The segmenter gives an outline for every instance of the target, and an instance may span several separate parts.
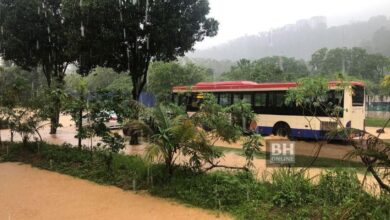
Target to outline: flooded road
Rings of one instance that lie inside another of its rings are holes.
[[[50,126],[48,123],[39,130],[41,136],[44,141],[48,143],[60,145],[66,143],[70,144],[77,147],[78,141],[76,137],[76,127],[74,121],[71,120],[71,116],[67,115],[61,115],[60,120],[61,127],[57,128],[57,134],[53,135],[49,134],[50,130]],[[141,146],[134,146],[126,145],[125,150],[124,148],[124,153],[129,154],[143,154],[144,150],[144,146],[140,145]],[[100,137],[95,137],[93,138],[83,139],[81,144],[87,147],[96,146],[100,141]],[[10,140],[10,130],[1,130],[1,136],[3,140]],[[14,138],[15,141],[21,141],[22,139],[19,134],[15,133]],[[122,130],[112,130],[113,133],[117,133],[123,135]],[[30,140],[34,140],[34,138],[39,138],[36,134],[35,136],[30,138]]]
[[[296,152],[301,155],[313,156],[320,146],[321,146],[319,157],[324,157],[336,159],[344,159],[346,154],[353,150],[351,146],[339,144],[332,144],[324,142],[306,141],[296,141]],[[60,120],[62,127],[58,128],[57,134],[53,135],[49,135],[50,126],[48,125],[39,130],[44,141],[54,144],[59,144],[68,143],[73,145],[77,145],[78,141],[75,137],[76,133],[76,126],[69,115],[61,115]],[[130,154],[144,154],[145,145],[138,145],[136,146],[126,145],[123,153]],[[242,148],[242,140],[235,143],[217,142],[216,146],[230,147],[235,148]],[[96,137],[91,139],[83,139],[82,144],[88,147],[96,145],[100,140],[100,138]],[[390,128],[386,128],[384,134],[381,134],[380,138],[385,140],[390,141]],[[10,140],[10,132],[7,130],[1,130],[2,140]],[[380,128],[368,127],[366,130],[372,134],[377,135],[376,131]],[[15,134],[15,141],[21,141],[19,134]],[[115,130],[111,131],[123,135],[122,130]],[[265,138],[265,140],[275,139],[275,137],[270,136]]]
[[[116,219],[155,219],[170,220],[177,219],[194,220],[203,219],[207,220],[212,219],[231,219],[227,216],[218,216],[214,213],[203,210],[184,206],[165,199],[156,198],[142,193],[127,192],[115,187],[104,186],[56,173],[38,169],[27,165],[20,165],[16,163],[0,163],[0,219],[11,220],[18,220],[25,219],[32,220],[73,219],[83,220]]]
[[[321,147],[319,157],[323,157],[343,160],[348,153],[353,149],[351,146],[339,144],[330,144],[325,142],[305,141],[296,141],[296,152],[301,155],[311,156],[315,155],[316,151]],[[60,122],[63,126],[58,129],[58,133],[55,135],[49,135],[49,126],[45,126],[40,132],[44,140],[49,143],[58,144],[68,143],[73,145],[77,145],[77,139],[75,138],[76,132],[75,126],[70,116],[62,115]],[[235,153],[231,152],[226,154],[221,160],[221,164],[232,166],[243,166],[245,163],[245,158]],[[274,168],[267,167],[264,159],[254,159],[255,170],[259,177],[266,174],[269,175]],[[143,155],[145,150],[146,144],[143,144],[135,146],[127,145],[123,151],[126,154],[134,154]],[[217,142],[215,146],[218,146],[242,149],[242,139],[236,143]],[[101,140],[98,138],[83,140],[82,143],[88,147],[92,145],[95,145]],[[309,169],[310,176],[316,176],[324,170],[319,168]],[[10,138],[9,131],[1,130],[2,140],[9,140]],[[386,128],[385,133],[381,135],[381,138],[390,140],[390,128]],[[378,128],[367,128],[368,131],[375,135]],[[269,137],[265,137],[266,140],[275,139],[280,139],[276,137],[271,136]],[[20,136],[16,134],[15,136],[15,140],[21,140]],[[115,131],[122,135],[122,130],[115,130]],[[266,150],[263,146],[261,150]]]

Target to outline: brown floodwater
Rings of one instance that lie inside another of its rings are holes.
[[[128,191],[124,191],[119,188],[99,185],[88,181],[77,179],[72,177],[34,168],[28,165],[22,165],[15,163],[0,163],[0,219],[9,220],[18,220],[25,219],[32,220],[73,219],[85,220],[114,219],[163,219],[170,220],[177,219],[196,220],[203,219],[207,220],[212,219],[230,219],[230,217],[225,215],[218,216],[217,213],[212,213],[207,211],[178,204],[169,200],[152,197],[143,192],[137,193]]]
[[[71,116],[67,115],[61,115],[60,120],[61,127],[58,128],[57,133],[53,135],[49,134],[50,130],[50,126],[47,122],[43,123],[46,125],[39,130],[40,136],[41,134],[43,140],[49,143],[54,144],[62,144],[67,143],[76,146],[78,143],[78,139],[74,136],[76,136],[76,127],[74,121],[71,120]],[[127,144],[123,152],[127,154],[141,154],[144,152],[145,146],[143,145],[136,146],[132,146]],[[83,139],[81,144],[87,147],[95,146],[102,141],[98,136],[93,138]],[[3,140],[10,140],[11,135],[9,130],[1,130],[1,136]],[[19,134],[15,133],[14,138],[15,141],[21,141],[22,139]],[[113,133],[117,133],[123,135],[122,130],[112,130]],[[33,140],[39,136],[35,135],[29,139]]]
[[[311,141],[296,141],[296,152],[302,155],[313,156],[321,144],[321,150],[319,156],[322,157],[338,159],[345,159],[346,154],[353,150],[351,146],[339,144],[331,144],[323,142],[323,143]],[[77,139],[75,138],[76,132],[74,123],[69,116],[62,114],[60,122],[63,126],[58,129],[58,133],[55,135],[49,135],[49,126],[43,127],[40,132],[44,140],[49,143],[58,144],[69,143],[73,145],[77,145]],[[227,153],[221,160],[221,164],[232,166],[243,166],[245,163],[245,158],[235,153]],[[259,177],[268,175],[275,169],[267,167],[264,159],[254,159],[255,170],[257,172]],[[134,154],[143,155],[147,144],[145,143],[135,146],[127,145],[123,151],[126,154]],[[228,143],[220,141],[216,142],[216,146],[221,146],[235,148],[242,148],[242,139],[236,143]],[[95,145],[101,140],[98,138],[92,138],[94,139],[83,140],[83,144],[87,146]],[[324,170],[322,169],[317,168],[308,170],[311,177],[317,176]],[[1,130],[2,140],[9,140],[10,136],[9,131],[5,130]],[[387,128],[380,138],[390,140],[390,128]],[[367,130],[373,134],[376,134],[377,128],[367,128]],[[280,138],[271,136],[264,139],[278,139]],[[17,133],[15,136],[15,140],[21,140]],[[112,132],[117,132],[122,135],[122,130],[115,130]],[[374,182],[372,177],[369,177],[369,182]],[[184,161],[185,158],[180,158],[179,161]]]
[[[344,159],[345,155],[354,149],[350,146],[337,144],[330,144],[325,142],[305,141],[296,141],[296,152],[302,155],[313,156],[321,143],[321,150],[319,156],[324,157],[338,159]],[[50,128],[48,124],[39,130],[41,135],[46,142],[54,144],[59,144],[68,143],[73,145],[77,145],[79,141],[75,138],[76,132],[76,128],[74,123],[69,115],[61,115],[60,120],[62,127],[58,128],[57,134],[51,135],[48,133]],[[133,146],[127,144],[123,152],[127,154],[144,154],[145,144]],[[216,146],[220,146],[238,148],[242,148],[242,140],[235,143],[228,143],[220,141],[216,142]],[[88,147],[93,146],[100,142],[100,138],[95,137],[91,139],[83,139],[82,144]],[[10,134],[9,130],[1,130],[1,135],[3,140],[10,140]],[[386,140],[390,140],[390,128],[386,128],[384,134],[381,134],[380,138]],[[369,127],[365,130],[375,135],[378,128],[373,127]],[[14,140],[21,141],[19,134],[15,134]],[[264,138],[267,140],[276,138],[279,139],[279,137],[268,136]],[[111,132],[116,132],[120,134],[123,134],[121,130],[114,130]],[[34,137],[30,138],[34,140]]]

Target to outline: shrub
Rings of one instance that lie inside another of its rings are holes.
[[[341,169],[335,169],[333,170],[329,170],[321,174],[319,182],[317,188],[318,197],[322,199],[325,202],[332,204],[339,204],[345,200],[352,199],[356,199],[359,195],[363,193],[360,183],[355,172],[351,170]]]
[[[279,169],[274,171],[271,182],[258,181],[251,172],[227,172],[217,171],[210,173],[197,172],[187,167],[178,166],[173,175],[169,179],[163,164],[148,165],[140,156],[131,156],[113,153],[112,170],[111,174],[107,172],[104,159],[104,152],[83,150],[65,145],[59,146],[42,143],[40,152],[36,150],[36,143],[29,143],[28,149],[17,143],[5,143],[10,144],[9,155],[4,155],[5,150],[0,148],[0,157],[7,161],[16,161],[29,163],[35,166],[86,179],[103,184],[115,185],[123,189],[132,189],[135,180],[136,189],[147,189],[154,195],[172,198],[199,207],[229,212],[239,219],[390,219],[390,198],[387,194],[377,198],[364,192],[361,188],[356,176],[356,173],[350,170],[331,170],[321,175],[318,185],[314,186],[304,173],[287,169]]]
[[[275,205],[281,207],[292,206],[296,207],[308,204],[313,201],[313,194],[312,194],[314,187],[311,182],[304,173],[299,171],[282,168],[274,171],[272,175],[272,183],[274,194],[272,201]]]
[[[189,171],[182,170],[177,172],[176,172],[169,183],[163,186],[153,188],[151,192],[157,195],[167,197],[174,197],[191,204],[202,207],[207,208],[223,210],[228,210],[234,207],[237,207],[244,203],[256,203],[260,204],[259,200],[265,200],[269,194],[266,186],[256,181],[251,173],[245,172],[230,173],[219,171],[207,174],[203,173],[193,173],[189,175]]]

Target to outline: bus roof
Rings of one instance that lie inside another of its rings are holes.
[[[202,82],[198,83],[193,86],[177,86],[172,88],[173,92],[177,92],[196,91],[203,92],[224,91],[255,91],[260,90],[258,91],[265,90],[286,90],[297,86],[297,82],[291,82],[269,83],[258,83],[250,81],[226,81],[222,82]],[[351,80],[350,84],[356,86],[364,86],[364,82],[352,81]],[[329,87],[334,87],[341,83],[340,81],[329,81]]]

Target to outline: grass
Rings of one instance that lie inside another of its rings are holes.
[[[390,200],[389,196],[374,197],[364,192],[356,181],[356,172],[342,169],[333,169],[320,176],[319,184],[313,184],[307,176],[293,169],[279,169],[272,174],[272,181],[259,180],[250,172],[237,172],[217,171],[208,173],[196,172],[186,167],[178,167],[172,176],[168,177],[165,168],[159,164],[148,165],[140,156],[133,156],[114,154],[112,168],[108,169],[105,159],[105,152],[82,150],[66,145],[59,146],[47,144],[42,144],[38,147],[37,143],[30,143],[26,146],[8,143],[10,152],[7,156],[5,149],[0,149],[0,161],[8,161],[21,162],[45,169],[108,185],[113,185],[126,190],[134,190],[133,186],[135,182],[135,190],[147,190],[153,195],[165,198],[171,198],[186,204],[219,212],[229,213],[238,219],[369,219],[390,219]],[[220,147],[221,150],[242,153],[239,149]],[[263,153],[258,157],[264,157]]]
[[[383,127],[386,123],[388,119],[371,118],[366,118],[365,121],[365,125],[369,127]],[[389,128],[390,128],[390,123],[386,126]]]

